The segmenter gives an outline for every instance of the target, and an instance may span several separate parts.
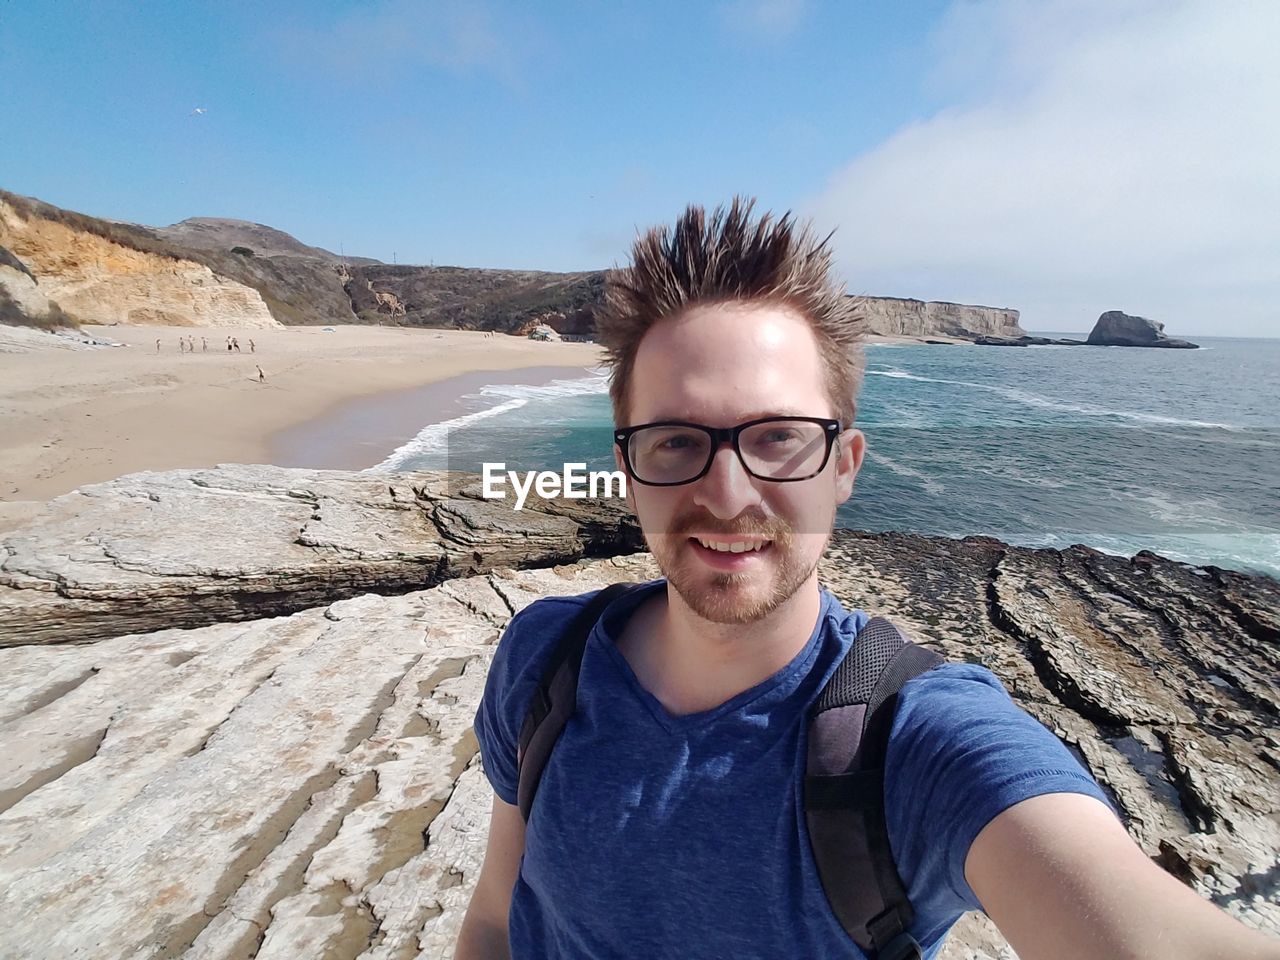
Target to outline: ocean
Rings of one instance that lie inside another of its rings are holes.
[[[1085,347],[868,346],[857,424],[867,436],[868,455],[851,500],[838,512],[837,525],[873,531],[894,530],[953,537],[986,535],[1029,547],[1064,547],[1078,542],[1125,556],[1146,548],[1177,560],[1280,575],[1280,340],[1195,338],[1200,351]],[[564,462],[586,462],[589,469],[613,469],[607,382],[602,372],[536,386],[504,385],[483,388],[465,398],[460,417],[427,427],[374,470],[452,468],[478,472],[483,462],[506,462],[507,469],[560,471]]]

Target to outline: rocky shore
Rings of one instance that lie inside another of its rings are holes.
[[[520,514],[479,499],[477,479],[435,474],[368,475],[231,466],[208,470],[134,475],[67,494],[0,542],[0,752],[0,956],[64,958],[448,958],[483,855],[489,797],[470,725],[495,644],[511,614],[539,597],[657,575],[631,521],[610,508],[539,502]],[[1121,559],[1084,548],[1033,551],[982,538],[955,540],[841,531],[820,568],[825,583],[846,605],[888,614],[949,658],[985,663],[1018,701],[1074,749],[1112,796],[1136,842],[1162,866],[1251,925],[1280,935],[1280,583],[1266,578],[1175,563],[1147,553]],[[1013,956],[989,923],[973,915],[954,930],[942,957],[992,960]]]

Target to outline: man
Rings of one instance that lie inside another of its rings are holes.
[[[691,206],[673,230],[653,230],[636,243],[632,267],[614,276],[596,326],[610,357],[619,467],[628,473],[628,497],[665,579],[633,592],[606,610],[583,653],[575,711],[545,767],[527,828],[516,805],[518,734],[544,665],[585,598],[548,598],[514,617],[497,651],[475,727],[495,795],[484,865],[458,942],[457,958],[856,958],[864,956],[838,923],[824,895],[810,850],[801,800],[806,712],[868,617],[846,613],[815,575],[840,503],[850,496],[866,445],[853,425],[860,324],[851,301],[829,279],[830,251],[787,217],[753,219],[749,202],[712,214]],[[1153,865],[1128,836],[1099,789],[1052,734],[1015,706],[988,670],[948,663],[909,682],[900,694],[885,765],[886,818],[893,855],[916,914],[910,931],[931,957],[960,913],[979,908],[990,916],[1023,960],[1094,958],[1278,958],[1278,946],[1232,919]]]

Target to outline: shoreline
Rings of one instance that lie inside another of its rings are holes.
[[[281,467],[361,471],[375,467],[421,433],[426,427],[447,422],[472,411],[464,401],[488,386],[542,386],[559,379],[577,379],[590,375],[591,366],[533,366],[501,371],[471,371],[418,386],[372,394],[344,402],[319,417],[286,428],[267,438],[271,464]]]
[[[142,471],[208,467],[221,463],[271,463],[275,439],[285,431],[338,416],[351,403],[487,372],[496,383],[520,370],[583,369],[600,365],[602,349],[594,343],[545,342],[460,330],[350,325],[242,329],[139,326],[85,326],[86,332],[124,345],[82,350],[46,349],[0,354],[0,419],[6,424],[0,447],[0,530],[14,527],[50,499],[87,485]],[[178,339],[193,337],[197,352],[179,353]],[[241,341],[240,353],[224,349],[228,335]],[[421,429],[426,419],[420,412],[409,436]]]
[[[463,414],[461,399],[489,384],[541,384],[585,375],[602,363],[603,349],[594,343],[541,342],[475,331],[355,325],[258,328],[85,325],[84,333],[122,345],[92,349],[55,349],[41,344],[28,351],[0,352],[0,417],[6,425],[0,445],[0,532],[13,529],[37,514],[47,501],[84,486],[146,471],[209,467],[221,463],[268,463],[282,466],[361,470],[378,464],[425,427]],[[911,337],[868,337],[866,343],[921,343]],[[196,353],[179,353],[178,339],[193,337]],[[224,349],[228,336],[241,341],[239,352]],[[267,379],[258,381],[259,364]]]

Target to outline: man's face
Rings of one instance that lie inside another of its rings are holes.
[[[831,532],[836,507],[850,495],[863,450],[862,434],[852,430],[842,433],[824,469],[811,479],[782,483],[752,478],[728,443],[717,450],[707,475],[691,483],[667,488],[628,483],[629,497],[650,549],[671,585],[693,611],[712,622],[743,623],[763,618],[810,582]],[[631,425],[678,419],[721,429],[768,416],[836,417],[826,392],[818,344],[806,320],[787,307],[727,303],[699,307],[651,327],[639,345],[629,390]],[[725,553],[725,545],[744,545],[761,548]]]

